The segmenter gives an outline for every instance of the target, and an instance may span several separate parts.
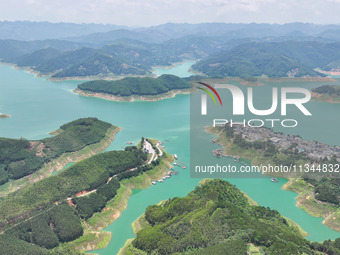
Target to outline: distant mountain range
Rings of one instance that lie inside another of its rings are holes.
[[[340,37],[337,33],[340,29],[340,25],[319,25],[299,23],[292,23],[283,25],[271,24],[234,24],[214,23],[192,24],[174,24],[170,23],[146,28],[129,28],[120,26],[93,24],[78,24],[38,22],[0,22],[0,57],[3,62],[11,63],[21,67],[27,67],[43,75],[50,75],[54,78],[90,77],[94,79],[118,76],[139,75],[150,75],[152,67],[161,65],[165,66],[185,60],[201,60],[192,67],[207,76],[216,77],[232,76],[245,77],[266,75],[270,77],[305,76],[323,76],[313,69],[317,68],[327,70],[338,69],[340,65]]]
[[[170,23],[149,27],[133,28],[125,26],[120,26],[108,24],[85,24],[63,23],[38,22],[22,21],[0,21],[0,39],[28,40],[65,39],[71,41],[89,41],[95,38],[95,44],[124,38],[150,42],[160,42],[190,35],[203,36],[224,36],[227,34],[233,38],[256,38],[272,36],[274,37],[287,36],[306,36],[323,37],[329,39],[340,37],[336,32],[340,30],[340,25],[319,25],[307,23],[269,24],[262,23],[262,24],[253,23],[249,24],[235,23],[222,23],[180,24]]]
[[[243,44],[227,51],[220,51],[196,63],[193,68],[211,77],[223,77],[227,76],[240,77],[258,76],[265,75],[271,77],[283,77],[292,76],[296,77],[307,76],[324,76],[312,69],[319,67],[324,70],[338,69],[340,66],[340,43],[299,42],[293,41],[285,42],[269,42]]]

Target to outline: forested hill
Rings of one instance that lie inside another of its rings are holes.
[[[11,179],[18,179],[33,173],[41,168],[45,164],[65,153],[78,151],[89,145],[100,142],[105,136],[109,128],[114,126],[106,122],[101,121],[96,118],[83,118],[71,122],[61,126],[58,132],[55,136],[39,140],[30,141],[25,139],[16,139],[0,138],[0,185],[3,185]]]
[[[325,76],[313,70],[315,68],[320,68],[324,70],[338,69],[340,62],[340,43],[330,43],[328,44],[316,42],[306,42],[288,41],[286,42],[267,42],[244,44],[240,45],[230,50],[218,52],[196,63],[193,68],[211,77],[224,77],[228,76],[239,77],[260,76],[264,74],[270,77],[287,77],[318,76]]]
[[[339,86],[323,85],[325,86],[318,87],[313,89],[312,91],[316,93],[321,94],[332,96],[340,96],[340,86]]]
[[[31,184],[6,197],[0,201],[0,254],[13,255],[30,254],[58,254],[62,255],[81,254],[74,249],[70,250],[61,244],[76,239],[82,235],[84,231],[85,220],[91,218],[95,212],[99,212],[115,197],[120,186],[120,181],[142,174],[161,163],[159,158],[146,166],[147,154],[135,146],[131,146],[122,151],[109,151],[98,154],[74,164],[57,175],[52,176]],[[82,196],[78,195],[87,191],[90,192]]]
[[[265,254],[319,254],[317,250],[326,252],[322,254],[340,254],[340,238],[335,242],[311,243],[302,237],[299,231],[276,211],[260,206],[250,205],[247,199],[234,185],[222,180],[214,179],[207,182],[182,198],[174,198],[164,202],[163,204],[150,206],[146,209],[144,227],[138,233],[131,246],[127,248],[130,252],[124,254],[142,254],[141,250],[149,254],[188,254],[192,255],[219,254],[239,255],[248,254],[249,244],[253,244]]]
[[[78,89],[87,92],[102,93],[119,96],[146,95],[156,95],[167,92],[172,90],[183,89],[190,89],[190,83],[186,80],[180,78],[174,75],[163,74],[157,78],[153,78],[147,77],[141,78],[129,77],[114,81],[108,81],[102,80],[86,82],[78,85]]]
[[[323,76],[312,69],[319,67],[324,70],[340,69],[340,43],[336,41],[331,43],[321,38],[299,37],[293,36],[262,38],[242,37],[234,39],[232,34],[224,33],[219,36],[213,35],[190,35],[162,42],[139,41],[135,39],[117,38],[109,42],[104,41],[100,46],[94,45],[89,41],[74,42],[62,40],[29,41],[25,42],[12,40],[0,40],[0,57],[2,61],[14,64],[20,67],[28,67],[35,72],[44,75],[48,75],[52,78],[59,79],[77,77],[98,79],[119,76],[134,75],[132,76],[150,75],[153,66],[168,66],[174,63],[190,59],[202,59],[193,67],[199,71],[211,77],[219,77],[232,76],[239,77],[260,76],[264,74],[270,77],[305,76]]]

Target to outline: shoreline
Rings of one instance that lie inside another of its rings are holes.
[[[173,98],[178,94],[190,94],[191,92],[189,87],[189,89],[179,90],[172,90],[161,94],[149,96],[148,95],[142,96],[136,95],[125,97],[112,95],[104,93],[88,92],[87,92],[77,88],[73,90],[73,92],[82,96],[99,98],[114,101],[128,102],[141,101],[159,101],[164,99]]]
[[[110,242],[112,237],[111,232],[102,230],[107,227],[120,217],[121,214],[126,208],[133,189],[146,189],[152,185],[151,181],[162,177],[171,166],[170,163],[175,159],[171,155],[167,153],[162,149],[164,157],[159,165],[150,170],[147,171],[140,175],[135,176],[121,181],[121,186],[118,190],[117,195],[111,200],[107,204],[103,210],[94,214],[91,218],[83,222],[85,227],[83,236],[65,245],[71,248],[83,252],[87,252],[87,254],[97,254],[92,251],[105,248]],[[91,238],[87,236],[93,235],[93,233],[105,236],[105,242],[104,242],[96,237]]]
[[[179,62],[175,62],[170,64],[171,65],[161,66],[163,65],[153,66],[151,67],[151,71],[154,72],[156,68],[157,69],[170,69],[182,64],[186,63],[187,62],[196,62],[200,60],[190,59],[186,59],[188,60],[183,60]]]
[[[144,251],[139,250],[139,249],[132,246],[132,241],[136,239],[136,237],[134,238],[127,239],[123,247],[121,247],[117,255],[134,254],[139,254],[143,252]],[[137,233],[141,230],[144,229],[150,225],[145,218],[145,210],[144,213],[138,217],[135,221],[133,221],[131,225],[134,233],[137,237]],[[301,236],[305,237],[309,234],[303,230],[300,225],[299,225],[292,220],[288,218],[281,215],[281,216],[287,220],[288,224],[301,234]],[[250,198],[248,195],[240,190],[240,191],[247,199],[249,204],[254,206],[258,206],[258,203]],[[208,178],[207,178],[202,180],[201,180],[198,185],[201,186],[208,181],[213,180]],[[162,205],[166,200],[160,202],[156,205]]]
[[[317,200],[314,196],[314,194],[310,186],[302,179],[290,178],[287,183],[282,186],[282,189],[295,192],[297,194],[296,201],[296,206],[301,209],[305,211],[309,214],[314,217],[323,218],[322,224],[333,230],[340,232],[340,224],[338,218],[340,213],[340,209],[335,206],[328,203]]]
[[[38,181],[47,177],[52,176],[52,172],[58,172],[64,168],[68,163],[73,162],[77,162],[96,154],[106,149],[113,141],[115,136],[121,129],[120,127],[113,126],[108,129],[104,138],[100,141],[96,143],[87,146],[78,151],[66,153],[63,154],[57,158],[52,160],[44,165],[44,166],[35,172],[20,179],[16,180],[12,180],[8,183],[4,184],[0,191],[0,198],[6,196],[11,193],[23,188],[30,184]],[[50,132],[52,133],[58,132],[56,131]]]
[[[47,80],[59,82],[64,81],[78,81],[101,80],[119,80],[128,77],[157,77],[157,74],[154,73],[156,68],[170,69],[187,62],[194,62],[199,60],[185,60],[173,63],[169,66],[152,66],[149,72],[144,75],[113,75],[113,74],[105,76],[98,75],[90,76],[80,76],[68,77],[52,78],[51,76],[56,73],[43,74],[38,71],[34,70],[31,66],[20,67],[13,63],[11,63],[0,61],[0,64],[9,66],[14,68],[14,69],[26,71],[32,74],[37,78],[46,78]],[[216,80],[215,82],[222,81],[239,81],[242,85],[251,86],[260,86],[264,84],[259,81],[261,80],[269,82],[285,82],[290,81],[294,82],[301,81],[308,81],[312,82],[325,81],[336,81],[333,77],[328,76],[326,77],[280,77],[276,78],[264,77],[254,77],[258,79],[256,82],[250,82],[240,77],[211,78],[207,77],[202,78],[203,81]],[[321,70],[320,72],[325,74],[334,75],[339,75],[340,77],[340,72],[330,72]],[[191,68],[188,71],[194,75],[201,75],[204,74],[200,72]]]
[[[335,98],[330,95],[326,94],[322,94],[314,92],[311,92],[312,96],[312,100],[314,101],[330,103],[335,104],[340,103],[340,100],[335,100],[333,99]]]
[[[340,76],[340,70],[338,69],[333,69],[333,72],[332,70],[330,71],[320,70],[322,69],[316,68],[315,71],[316,71],[323,74],[336,76]]]
[[[306,183],[302,190],[292,187],[293,182],[302,179],[296,178],[288,178],[284,176],[267,175],[273,177],[278,177],[283,178],[288,180],[287,184],[282,185],[282,190],[289,190],[297,193],[296,202],[296,206],[301,209],[305,211],[309,214],[314,217],[320,217],[325,219],[322,222],[324,225],[333,230],[340,232],[340,217],[334,219],[334,217],[331,219],[332,215],[340,214],[340,209],[333,209],[337,206],[332,206],[326,205],[322,203],[318,203],[311,194],[306,195],[307,191],[312,192],[306,189],[312,189]],[[205,130],[210,133],[216,135],[215,141],[220,144],[224,148],[224,152],[227,152],[228,155],[232,152],[228,151],[233,143],[222,137],[218,131],[211,127],[207,127]],[[247,159],[254,163],[254,162],[259,163],[256,161],[263,162],[262,158],[251,157],[249,153],[246,155],[237,155],[231,154],[234,156],[239,156],[243,159]],[[307,207],[306,204],[307,200],[310,202]],[[333,222],[329,223],[330,220],[333,220]],[[322,213],[318,212],[321,211]]]

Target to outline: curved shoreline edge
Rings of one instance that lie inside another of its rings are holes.
[[[312,100],[314,101],[330,103],[335,104],[340,103],[340,100],[334,99],[334,97],[330,95],[326,94],[322,94],[314,92],[310,93],[312,94]]]
[[[106,149],[113,141],[115,136],[122,128],[112,125],[107,131],[105,137],[100,141],[96,143],[87,146],[78,151],[67,153],[65,153],[59,157],[50,161],[37,171],[31,174],[20,179],[11,181],[7,184],[5,188],[1,189],[0,194],[0,198],[4,197],[13,192],[17,190],[25,187],[30,184],[52,175],[53,172],[57,172],[63,169],[68,163],[73,162],[77,162],[96,154]],[[59,131],[57,130],[50,133],[51,134],[55,134]]]
[[[73,90],[73,92],[82,96],[99,98],[108,100],[113,101],[129,102],[140,101],[159,101],[164,99],[173,98],[178,94],[189,94],[191,93],[191,89],[176,90],[171,90],[165,93],[163,93],[156,95],[143,95],[136,95],[124,97],[120,96],[110,95],[112,94],[100,93],[90,92],[81,90],[77,88]]]
[[[107,227],[120,217],[121,214],[126,208],[133,189],[146,189],[152,185],[151,181],[161,178],[171,166],[170,163],[174,161],[173,156],[169,154],[162,149],[164,157],[161,157],[161,163],[150,170],[142,174],[122,181],[121,186],[118,190],[117,195],[111,200],[107,204],[103,210],[94,214],[91,218],[84,223],[84,235],[75,240],[66,244],[68,246],[72,249],[81,251],[87,254],[96,254],[94,250],[103,249],[108,245],[112,237],[111,232],[102,230]],[[150,139],[153,144],[157,144],[156,139]]]
[[[329,228],[335,231],[340,232],[340,208],[336,208],[336,206],[332,206],[328,204],[317,201],[313,196],[312,191],[310,186],[302,180],[305,183],[301,183],[301,180],[298,178],[289,178],[281,177],[288,180],[287,184],[282,185],[282,189],[286,191],[292,191],[296,193],[297,197],[295,198],[297,207],[305,211],[309,214],[314,217],[324,218],[322,223]],[[216,140],[220,137],[220,133],[216,132],[211,128],[207,127],[206,132],[216,135]],[[218,142],[225,150],[228,145],[223,142]],[[297,186],[293,184],[299,182]],[[252,158],[246,158],[252,161]],[[240,156],[238,155],[232,155],[235,156]]]
[[[137,255],[138,253],[142,251],[132,246],[132,241],[136,238],[129,238],[131,239],[127,239],[123,247],[121,247],[117,255],[122,255],[131,254],[135,251]],[[132,228],[135,235],[141,230],[149,225],[146,220],[145,217],[145,212],[137,218],[131,225]],[[304,237],[305,237],[309,234],[303,230],[299,225],[290,219],[281,215],[282,217],[286,219],[289,225],[294,228]],[[248,201],[248,203],[254,206],[258,206],[257,202],[251,199],[247,194],[240,190],[241,193],[245,196]],[[198,187],[203,185],[208,181],[214,180],[209,178],[205,178],[198,183]],[[162,205],[166,200],[160,202],[156,205]]]

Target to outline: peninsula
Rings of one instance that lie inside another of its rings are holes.
[[[12,195],[6,197],[0,201],[0,250],[12,254],[11,249],[32,254],[79,254],[75,252],[95,249],[105,246],[110,239],[109,233],[100,231],[119,217],[121,211],[125,209],[128,197],[132,194],[131,188],[137,189],[145,188],[151,185],[152,180],[156,180],[165,175],[173,158],[160,148],[159,144],[156,140],[143,138],[137,146],[130,146],[121,151],[109,151],[92,156],[73,165],[57,175],[46,178],[17,191]]]
[[[340,86],[332,85],[323,85],[325,86],[318,87],[312,90],[312,95],[314,100],[316,101],[320,101],[332,103],[340,103]]]
[[[324,224],[335,230],[340,231],[340,201],[338,195],[340,191],[340,184],[337,171],[331,171],[325,172],[320,169],[323,167],[339,167],[340,161],[340,146],[332,146],[318,142],[305,140],[298,136],[274,132],[270,129],[262,127],[244,127],[240,125],[214,127],[210,127],[206,130],[217,135],[217,139],[211,142],[217,143],[225,147],[213,151],[214,155],[218,157],[223,156],[230,156],[238,158],[242,162],[241,158],[251,160],[252,166],[264,165],[281,166],[297,166],[297,171],[292,171],[289,173],[267,173],[268,175],[287,178],[290,180],[283,188],[294,191],[298,193],[297,205],[312,215],[325,218]],[[308,167],[308,171],[305,171],[305,167]]]
[[[133,226],[137,237],[132,240],[128,240],[125,246],[120,250],[119,255],[136,254],[191,254],[195,255],[214,254],[227,254],[231,255],[248,254],[316,254],[321,251],[336,255],[327,251],[334,251],[339,252],[337,245],[338,240],[321,243],[312,243],[306,240],[296,224],[281,216],[279,212],[255,204],[233,185],[223,180],[202,180],[201,186],[196,188],[185,197],[170,199],[159,204],[149,206],[143,215],[134,222]]]
[[[57,131],[50,133],[54,136],[38,140],[0,138],[0,185],[8,184],[1,189],[0,196],[3,196],[36,181],[51,175],[53,171],[57,171],[63,168],[69,161],[76,162],[90,156],[103,150],[111,143],[115,134],[121,129],[106,122],[101,121],[96,118],[82,118],[63,125]]]
[[[186,80],[173,75],[164,74],[156,78],[144,77],[143,78],[137,77],[129,77],[114,81],[97,80],[83,83],[78,85],[78,88],[73,92],[83,95],[97,97],[114,100],[121,101],[147,100],[151,101],[158,100],[169,97],[173,97],[177,93],[188,93],[191,86],[189,81]]]

